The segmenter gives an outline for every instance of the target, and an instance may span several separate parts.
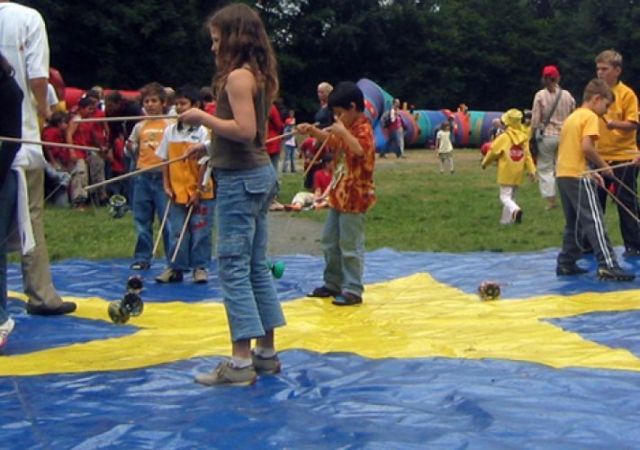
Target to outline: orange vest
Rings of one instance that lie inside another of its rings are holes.
[[[180,204],[187,204],[190,196],[194,194],[198,188],[200,167],[196,160],[188,159],[176,162],[169,165],[169,176],[171,187],[175,195],[175,203]],[[168,159],[174,159],[183,156],[187,150],[193,144],[193,142],[168,142]],[[210,178],[203,193],[200,198],[206,200],[214,198],[213,191],[213,180]]]
[[[172,123],[170,120],[164,119],[157,119],[144,121],[140,129],[139,137],[137,169],[141,169],[163,162],[155,153],[162,140],[165,128]]]

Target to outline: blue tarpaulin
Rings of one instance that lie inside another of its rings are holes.
[[[305,298],[305,294],[321,283],[323,259],[301,255],[281,257],[287,267],[277,286],[289,324],[277,333],[283,369],[280,375],[260,377],[254,386],[243,388],[207,388],[194,383],[193,374],[213,368],[229,351],[229,339],[214,262],[207,285],[193,285],[188,276],[182,284],[158,285],[152,280],[162,269],[160,265],[145,273],[144,312],[124,325],[110,323],[107,304],[122,297],[130,271],[126,261],[66,261],[52,265],[55,284],[62,295],[79,303],[73,316],[42,318],[25,314],[18,266],[9,267],[10,311],[17,323],[0,363],[0,448],[80,448],[221,448],[343,448],[392,449],[433,448],[636,448],[640,446],[640,335],[639,282],[621,283],[597,281],[593,260],[581,261],[592,273],[577,277],[555,277],[555,250],[529,253],[402,253],[385,249],[366,254],[364,305],[336,308],[327,300]],[[484,303],[477,295],[478,284],[489,279],[500,284],[502,293],[499,300]],[[625,261],[625,267],[639,273],[640,261]]]

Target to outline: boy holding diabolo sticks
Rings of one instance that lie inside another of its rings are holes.
[[[164,191],[162,169],[150,170],[137,175],[134,181],[134,190],[132,207],[137,236],[134,254],[134,261],[130,268],[136,270],[144,270],[149,269],[152,256],[153,244],[153,232],[152,228],[154,213],[160,217],[166,208],[167,197]],[[127,141],[127,149],[128,155],[137,160],[137,169],[143,169],[163,162],[155,153],[162,139],[165,128],[172,123],[169,119],[154,119],[152,120],[143,120],[137,123]],[[142,103],[146,114],[153,116],[163,114],[166,103],[166,92],[163,86],[156,82],[145,85],[141,90]],[[167,260],[171,258],[169,254],[170,230],[166,227],[162,230],[163,236],[163,243]]]
[[[577,239],[584,237],[592,247],[598,263],[597,275],[600,279],[615,281],[631,281],[636,277],[620,268],[606,231],[602,209],[597,200],[596,182],[603,186],[604,182],[600,173],[609,178],[613,175],[612,168],[601,158],[596,149],[596,142],[600,135],[598,122],[614,100],[613,94],[606,82],[600,79],[594,79],[588,83],[584,91],[582,105],[573,112],[565,121],[561,130],[559,145],[556,177],[566,223],[564,228],[562,249],[557,259],[556,275],[576,275],[588,272],[575,263],[583,254]],[[588,171],[588,162],[599,169]]]
[[[182,282],[183,271],[193,268],[193,282],[206,284],[208,268],[211,262],[212,246],[212,232],[213,214],[215,205],[212,180],[203,181],[208,164],[199,165],[197,161],[190,158],[162,167],[164,190],[171,202],[168,219],[172,234],[169,254],[172,259],[168,268],[156,278],[157,282],[163,283]],[[184,155],[190,148],[197,144],[208,144],[210,134],[203,125],[187,125],[179,121],[166,128],[156,155],[163,160],[174,159]],[[177,89],[175,96],[176,113],[181,114],[193,107],[201,108],[199,91],[190,85]],[[181,242],[180,238],[183,227],[187,230]]]
[[[373,132],[371,124],[364,114],[364,101],[362,92],[354,82],[342,82],[329,94],[328,103],[337,119],[328,129],[322,130],[310,124],[302,124],[297,127],[301,133],[308,134],[322,141],[329,140],[328,145],[334,152],[335,170],[329,190],[329,210],[322,237],[322,244],[325,260],[324,285],[317,288],[309,295],[315,297],[334,297],[333,304],[340,306],[362,304],[364,259],[364,235],[365,213],[375,202],[373,175],[375,160],[375,149]]]

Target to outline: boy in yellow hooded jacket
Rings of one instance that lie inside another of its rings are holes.
[[[484,170],[488,165],[496,160],[498,165],[497,176],[497,181],[500,187],[499,197],[503,207],[500,223],[505,225],[522,222],[523,211],[515,201],[518,188],[522,183],[525,170],[526,169],[532,182],[536,180],[536,169],[529,148],[529,136],[522,126],[523,113],[517,109],[510,109],[501,116],[501,120],[506,127],[505,132],[501,134],[491,143],[491,147],[482,161],[481,165]]]

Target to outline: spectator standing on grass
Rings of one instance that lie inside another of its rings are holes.
[[[444,122],[441,128],[436,135],[436,147],[440,163],[440,173],[443,174],[446,166],[451,174],[454,173],[453,150],[453,146],[451,142],[451,134],[449,124],[448,122]]]
[[[47,101],[47,93],[49,70],[49,46],[45,24],[41,16],[36,10],[5,0],[0,0],[0,50],[15,72],[14,78],[23,93],[22,108],[22,138],[37,141],[40,137],[38,118],[47,119],[51,116]],[[18,185],[26,186],[25,201],[18,205],[30,219],[25,221],[25,226],[20,233],[20,241],[33,243],[34,247],[29,253],[22,252],[22,271],[24,291],[28,298],[27,313],[38,315],[54,315],[65,314],[75,311],[76,305],[72,302],[64,302],[56,291],[51,278],[48,253],[44,230],[44,158],[41,146],[32,144],[22,144],[13,162],[13,167],[19,169],[19,179],[24,181]]]
[[[536,160],[539,182],[539,188],[541,195],[546,201],[546,209],[548,210],[556,208],[556,193],[555,170],[560,131],[564,121],[575,108],[575,100],[569,92],[559,86],[560,74],[556,66],[548,65],[542,69],[542,82],[545,87],[536,93],[533,101],[531,121],[531,126],[534,131],[533,139],[535,139],[537,151]]]
[[[295,110],[288,110],[288,116],[284,123],[284,134],[292,134],[285,138],[284,144],[285,156],[282,167],[282,172],[285,173],[288,165],[291,173],[295,173],[295,156],[297,148],[296,136],[293,133],[296,123],[295,114]]]

